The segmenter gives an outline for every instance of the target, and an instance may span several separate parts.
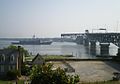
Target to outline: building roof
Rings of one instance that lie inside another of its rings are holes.
[[[7,56],[12,54],[18,52],[18,50],[8,49],[0,49],[0,55],[3,54]]]
[[[38,54],[33,58],[32,63],[41,63],[41,61],[44,62],[44,60],[40,54]]]

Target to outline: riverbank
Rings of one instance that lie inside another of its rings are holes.
[[[80,81],[83,82],[94,82],[99,81],[99,82],[103,81],[107,81],[112,80],[113,76],[114,76],[113,73],[115,72],[119,72],[120,70],[120,64],[116,62],[108,61],[64,61],[66,62],[60,61],[50,61],[47,63],[51,62],[49,63],[53,63],[54,67],[55,68],[59,67],[68,71],[66,72],[71,75],[77,74],[80,75]]]
[[[47,61],[48,60],[52,60],[52,59],[54,60],[63,59],[61,60],[73,58],[73,56],[71,55],[41,55],[42,58]],[[28,61],[32,61],[32,59],[36,56],[28,56],[30,57],[25,57],[25,60]]]
[[[42,58],[46,61],[64,61],[62,60],[71,61],[115,61],[115,60],[107,58],[100,57],[98,58],[77,58],[71,55],[41,55]],[[32,59],[36,56],[28,56],[30,57],[26,57],[25,60],[28,61],[32,61]]]
[[[76,74],[80,75],[80,78],[81,82],[94,82],[99,81],[99,82],[103,81],[107,81],[112,80],[113,75],[114,77],[113,73],[115,72],[119,72],[120,70],[120,63],[115,61],[116,60],[108,59],[101,59],[103,58],[95,59],[82,59],[76,58],[69,56],[68,57],[60,55],[61,56],[57,55],[49,55],[47,56],[41,56],[45,59],[46,63],[53,63],[54,67],[55,68],[59,67],[67,71],[68,74],[72,75]]]
[[[119,72],[120,70],[120,63],[118,62],[116,62],[111,60],[93,59],[95,60],[91,59],[79,59],[77,60],[72,57],[67,57],[68,59],[66,60],[62,58],[65,58],[65,56],[56,57],[55,55],[53,56],[51,56],[47,58],[48,60],[48,58],[50,59],[45,62],[48,63],[53,63],[53,67],[54,66],[53,68],[56,68],[59,67],[67,71],[65,72],[70,75],[74,75],[76,74],[80,76],[80,84],[120,84],[120,82],[118,81],[110,81],[114,75],[112,74],[115,72]],[[0,84],[12,83],[12,81],[0,81]],[[55,59],[53,61],[53,58],[57,58]],[[61,60],[56,60],[56,59],[60,59]],[[23,83],[18,83],[21,84],[25,84]]]

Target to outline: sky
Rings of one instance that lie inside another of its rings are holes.
[[[108,32],[119,32],[120,30],[120,0],[0,0],[0,38],[5,38],[28,37],[32,37],[35,33],[36,37],[40,37],[44,38],[45,37],[60,37],[61,33],[79,33],[83,32],[88,29],[90,33],[92,30],[102,28],[106,28]]]

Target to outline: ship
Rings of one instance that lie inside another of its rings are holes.
[[[33,38],[19,41],[20,42],[12,42],[12,44],[16,44],[25,45],[48,45],[52,44],[52,41],[42,41],[38,38],[37,37],[36,39],[34,34]]]

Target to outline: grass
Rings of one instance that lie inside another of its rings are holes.
[[[120,84],[120,81],[100,81],[102,82],[98,81],[100,82],[83,82],[85,83],[81,82],[78,84]],[[15,81],[12,81],[0,80],[0,84],[15,84]],[[24,81],[22,80],[18,80],[18,83],[16,84],[24,84]]]
[[[44,59],[63,59],[68,57],[61,55],[49,55],[47,56],[43,56]]]
[[[9,84],[9,81],[4,81],[0,80],[0,84]]]
[[[14,84],[15,82],[16,81],[12,81],[0,80],[0,84]],[[16,84],[24,84],[24,81],[22,80],[18,80],[18,83]]]
[[[47,55],[42,57],[46,60],[53,59],[69,59],[69,58],[74,56],[70,55]]]
[[[72,55],[44,55],[42,56],[44,60],[45,58],[45,60],[48,59],[64,59],[70,57],[72,57]],[[32,56],[24,58],[27,60],[25,61],[32,61],[32,59],[36,56]]]
[[[78,83],[81,84],[120,84],[120,81],[104,81],[102,82],[91,82],[85,83],[87,82],[83,83]],[[0,84],[15,84],[15,81],[6,81],[0,80]],[[24,81],[23,80],[19,80],[17,84],[24,84]]]

